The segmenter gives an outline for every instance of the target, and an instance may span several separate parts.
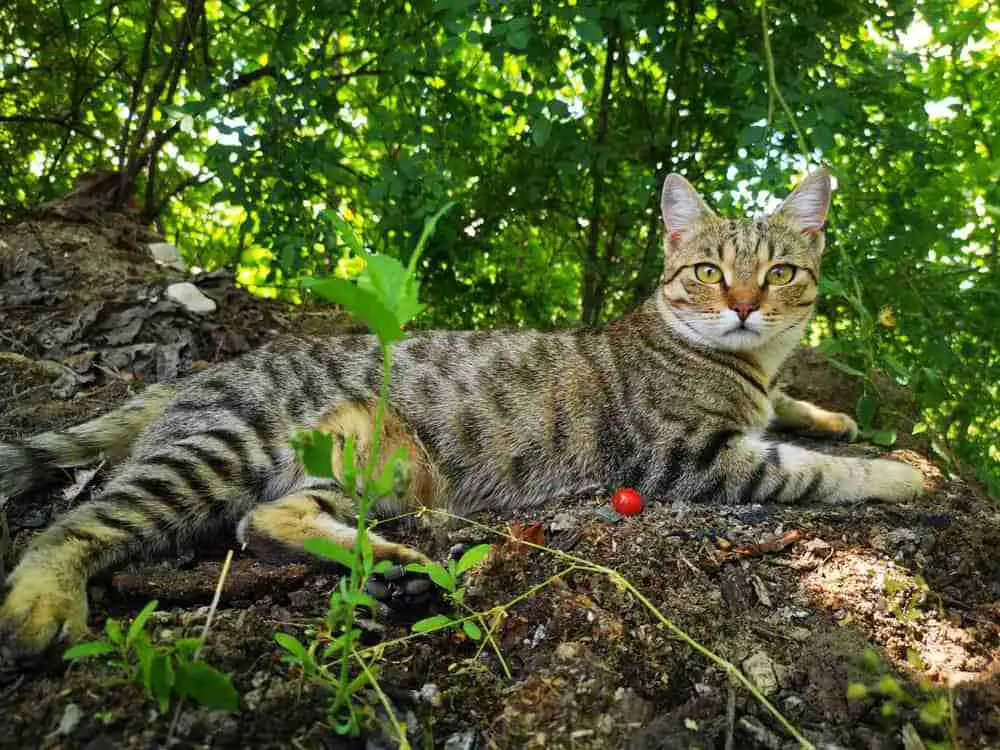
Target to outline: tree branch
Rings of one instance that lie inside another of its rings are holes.
[[[49,124],[59,126],[73,131],[99,145],[103,145],[104,141],[90,131],[81,123],[74,121],[68,117],[64,118],[51,116],[31,115],[11,115],[9,116],[0,116],[0,123],[29,124]]]

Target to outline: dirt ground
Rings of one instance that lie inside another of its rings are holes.
[[[995,503],[974,486],[944,474],[925,458],[927,446],[908,437],[894,455],[921,467],[932,490],[911,504],[814,507],[681,507],[658,497],[638,516],[613,522],[603,516],[607,498],[586,498],[519,518],[480,518],[486,524],[618,571],[661,613],[706,647],[740,667],[777,708],[819,748],[915,749],[948,739],[944,727],[921,721],[921,710],[942,694],[949,699],[962,748],[1000,748],[1000,516]],[[497,630],[498,653],[450,630],[387,647],[380,682],[416,748],[782,748],[799,746],[764,708],[718,666],[667,630],[645,605],[603,573],[577,569],[511,606]],[[123,218],[78,222],[49,214],[0,229],[0,351],[0,441],[85,420],[119,402],[137,387],[224,359],[287,332],[343,330],[348,324],[342,315],[254,299],[217,273],[194,279],[219,309],[204,316],[189,313],[161,295],[165,284],[184,275],[156,267],[145,257],[140,234]],[[0,668],[0,747],[383,748],[395,746],[388,733],[376,729],[356,741],[339,739],[326,724],[328,697],[279,660],[275,631],[298,635],[322,615],[335,575],[304,564],[274,567],[237,553],[204,656],[233,677],[242,708],[232,716],[186,705],[173,731],[139,687],[115,683],[113,670],[97,662]],[[215,549],[115,572],[91,585],[93,623],[134,614],[152,597],[160,600],[154,636],[163,641],[200,633],[230,539],[220,539]],[[496,537],[497,549],[470,577],[467,605],[481,611],[509,601],[570,565],[565,559]],[[103,471],[66,473],[45,493],[9,501],[6,510],[15,553],[58,512],[87,499],[101,486]],[[788,369],[792,391],[849,412],[858,396],[854,384],[807,350]],[[889,712],[882,697],[848,700],[849,684],[875,685],[887,674],[896,675],[907,695]],[[409,540],[443,558],[452,543],[482,539],[485,532],[460,527],[446,537],[408,529]],[[405,636],[406,623],[383,619],[365,625],[368,644]],[[863,445],[837,448],[838,452],[877,455],[885,451]],[[906,393],[895,388],[888,397],[905,412]]]

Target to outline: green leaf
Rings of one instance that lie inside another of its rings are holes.
[[[121,644],[123,640],[123,635],[120,622],[113,618],[109,618],[105,623],[105,633],[111,642],[117,644]]]
[[[874,430],[869,433],[869,439],[876,444],[881,446],[890,447],[895,444],[897,437],[897,432],[893,429],[887,430]]]
[[[435,231],[438,221],[455,205],[455,201],[449,201],[432,216],[426,220],[420,237],[408,264],[408,279],[416,286],[416,269],[417,263],[428,241]]]
[[[362,467],[355,466],[355,453],[356,441],[354,433],[351,433],[346,436],[341,456],[341,460],[343,475],[341,484],[349,495],[355,495],[357,491],[357,476]]]
[[[63,655],[63,659],[69,661],[103,655],[115,652],[116,648],[113,644],[106,641],[92,641],[75,645],[66,650]]]
[[[147,682],[147,689],[149,693],[157,702],[161,714],[166,713],[169,708],[176,677],[173,665],[170,656],[166,654],[158,654],[150,661]]]
[[[849,683],[847,691],[847,698],[850,700],[857,700],[864,699],[868,694],[867,687],[861,683]]]
[[[360,239],[354,231],[353,227],[350,225],[334,211],[326,210],[321,212],[321,216],[333,225],[335,231],[338,238],[356,255],[361,256],[365,256],[365,250]]]
[[[295,432],[290,439],[290,445],[303,465],[311,476],[331,479],[334,475],[332,464],[333,436],[320,430],[304,430]]]
[[[453,593],[456,588],[456,582],[448,570],[438,563],[432,562],[430,563],[412,563],[406,566],[407,571],[423,573],[429,576],[433,582],[441,588]]]
[[[520,50],[525,50],[530,42],[532,34],[530,30],[526,29],[519,29],[507,35],[507,42],[513,49]]]
[[[604,37],[604,32],[600,24],[590,19],[582,19],[576,23],[575,28],[578,36],[585,42],[594,44],[603,41]]]
[[[372,494],[377,497],[385,497],[396,492],[400,477],[405,473],[409,453],[406,447],[400,446],[385,463],[377,477],[373,478],[370,486]]]
[[[325,299],[340,304],[355,316],[365,322],[385,345],[404,338],[401,324],[392,311],[387,308],[376,295],[369,291],[360,288],[352,282],[342,279],[329,277],[321,279],[305,279],[303,283],[312,291]]]
[[[424,633],[445,628],[454,624],[454,620],[447,616],[442,614],[438,614],[427,618],[422,619],[413,624],[411,628],[412,632],[417,633]]]
[[[126,644],[132,644],[143,630],[146,622],[158,606],[158,601],[154,599],[146,604],[140,612],[135,617],[132,621],[129,627],[126,638]]]
[[[237,692],[232,684],[231,677],[203,662],[195,662],[187,667],[180,676],[177,686],[179,692],[210,709],[231,712],[239,710],[239,698]]]
[[[866,430],[871,428],[877,406],[877,403],[874,397],[867,393],[863,393],[859,398],[856,407],[856,416],[861,427]]]
[[[479,544],[465,551],[456,564],[456,572],[460,575],[473,567],[485,558],[493,546],[489,544]]]
[[[765,128],[761,126],[752,126],[744,127],[740,132],[739,137],[739,144],[742,146],[749,146],[759,143],[763,138]]]
[[[550,137],[552,129],[552,123],[546,117],[540,117],[534,121],[531,127],[531,136],[536,146],[541,147],[547,143]]]
[[[831,367],[847,374],[864,379],[866,377],[865,373],[836,359],[831,358],[826,360]]]
[[[462,627],[467,636],[473,640],[479,641],[482,637],[481,629],[471,620],[467,620],[462,623]]]
[[[307,538],[303,543],[304,551],[316,556],[331,560],[349,569],[353,569],[357,563],[357,559],[355,551],[338,543],[326,538]]]
[[[307,662],[308,652],[304,645],[300,642],[295,637],[285,633],[277,632],[273,636],[274,640],[301,663]]]

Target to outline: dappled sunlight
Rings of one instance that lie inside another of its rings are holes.
[[[832,610],[842,625],[856,624],[862,627],[896,669],[939,685],[952,686],[995,678],[1000,660],[1000,649],[985,650],[975,630],[981,627],[996,628],[996,622],[972,621],[931,589],[921,576],[870,549],[854,548],[836,552],[821,565],[804,576],[800,585],[820,607]]]

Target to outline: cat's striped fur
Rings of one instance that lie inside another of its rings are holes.
[[[663,192],[665,266],[661,284],[649,302],[597,330],[442,332],[413,335],[394,349],[389,450],[402,443],[419,458],[418,490],[401,503],[438,503],[464,515],[486,507],[514,510],[607,487],[630,484],[652,499],[728,503],[798,503],[910,498],[920,491],[920,473],[903,463],[829,456],[762,436],[768,424],[853,438],[857,430],[851,418],[791,399],[771,387],[774,373],[801,337],[815,298],[830,186],[826,173],[810,176],[768,220],[730,222],[714,216],[681,176],[668,176]],[[37,652],[61,632],[77,638],[86,628],[86,581],[91,574],[138,556],[164,552],[211,533],[239,533],[245,540],[294,549],[309,535],[326,535],[350,543],[352,509],[334,482],[307,478],[287,444],[292,430],[321,423],[337,432],[363,434],[381,378],[381,358],[373,336],[356,335],[309,341],[282,341],[164,388],[74,430],[32,437],[22,446],[0,445],[0,493],[23,491],[46,471],[95,459],[108,447],[133,442],[132,451],[97,499],[73,509],[35,540],[9,579],[0,624],[18,648]],[[420,560],[420,553],[376,538],[378,555]],[[399,512],[399,501],[376,509],[384,515]]]

